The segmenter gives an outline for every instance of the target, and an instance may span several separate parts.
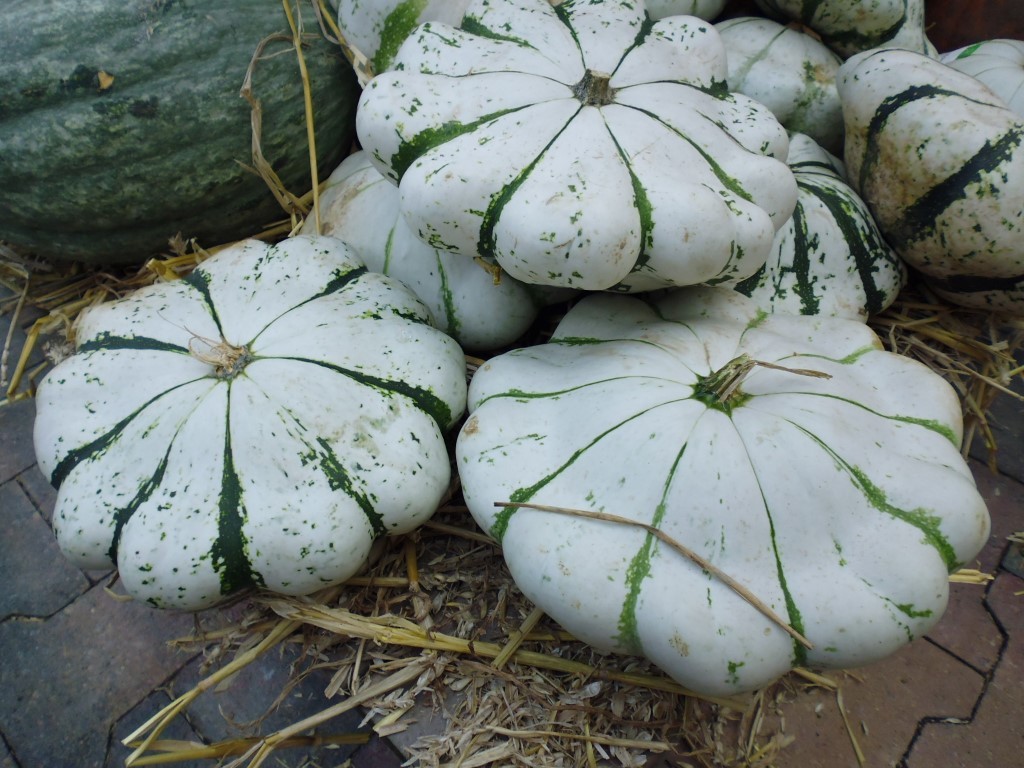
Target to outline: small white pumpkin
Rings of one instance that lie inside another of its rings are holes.
[[[349,156],[330,176],[321,195],[320,225],[322,233],[342,240],[355,249],[369,269],[391,275],[413,290],[431,311],[435,326],[451,336],[469,352],[485,352],[514,343],[529,327],[545,302],[539,292],[504,274],[493,263],[433,248],[415,236],[399,213],[399,189],[371,164],[365,152],[359,151]],[[310,216],[302,229],[311,231],[314,219]]]
[[[1019,116],[1024,117],[1024,41],[1009,39],[993,39],[966,46],[944,54],[939,58],[942,62],[955,69],[976,78],[986,85],[1005,102],[1007,106]]]
[[[728,82],[730,90],[742,93],[766,105],[787,130],[807,135],[831,152],[841,152],[843,128],[842,110],[835,80],[842,59],[814,37],[799,30],[765,18],[753,17],[737,17],[720,22],[715,25],[726,47],[728,63]]]
[[[768,312],[782,311],[794,314],[826,315],[863,321],[887,308],[897,297],[908,276],[905,264],[882,237],[867,206],[845,181],[845,169],[841,161],[819,146],[808,136],[793,133],[790,138],[789,164],[796,178],[799,191],[797,206],[789,222],[777,233],[769,259],[758,273],[733,287],[750,298]]]
[[[658,298],[590,295],[569,311],[549,343],[494,357],[477,371],[470,386],[470,415],[459,435],[456,452],[465,498],[475,520],[499,541],[510,572],[526,596],[576,636],[599,649],[645,655],[683,685],[704,694],[726,694],[762,687],[796,665],[847,668],[878,660],[928,631],[941,617],[948,597],[948,572],[974,557],[988,539],[989,515],[959,449],[962,436],[960,402],[947,381],[918,362],[882,350],[877,338],[862,322],[764,313],[744,297],[727,289],[695,289],[672,291]],[[743,586],[775,615],[759,611],[714,572],[681,554],[669,541],[682,545]],[[497,506],[511,501],[627,518],[626,523],[526,507]],[[812,643],[810,650],[783,627],[783,623]]]
[[[425,307],[398,281],[366,270],[349,248],[335,238],[302,236],[274,246],[251,240],[219,252],[183,280],[157,284],[87,311],[77,325],[77,351],[50,371],[38,388],[34,442],[40,468],[58,489],[53,524],[62,552],[82,569],[116,566],[127,593],[154,606],[192,610],[208,607],[244,587],[257,586],[289,594],[304,594],[347,579],[365,564],[374,537],[409,531],[431,515],[449,483],[449,461],[443,433],[463,414],[466,388],[464,356],[455,342],[428,324]]]
[[[404,42],[392,71],[378,76],[364,89],[356,118],[360,141],[380,170],[400,184],[402,213],[419,236],[433,246],[468,255],[493,256],[505,271],[524,282],[595,290],[643,290],[671,285],[743,279],[764,264],[775,231],[791,214],[796,196],[795,183],[783,160],[789,140],[769,109],[742,95],[727,93],[725,51],[713,26],[693,17],[673,16],[651,23],[642,2],[619,0],[602,4],[568,0],[554,7],[546,0],[477,1],[468,8],[461,29],[427,23]]]
[[[868,204],[883,235],[904,260],[927,276],[944,282],[954,291],[958,280],[992,279],[1018,281],[1024,272],[1024,122],[982,83],[928,56],[902,50],[875,50],[856,55],[843,63],[837,81],[843,105],[845,128],[845,156],[850,184]]]

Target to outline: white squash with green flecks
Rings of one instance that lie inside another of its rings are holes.
[[[942,54],[940,61],[959,71],[972,76],[981,81],[1005,102],[1007,106],[1019,116],[1024,118],[1024,40],[1006,39],[993,39],[976,43]]]
[[[760,272],[733,287],[739,292],[751,298],[765,311],[812,315],[826,315],[863,321],[887,308],[897,297],[907,278],[907,267],[882,237],[867,206],[846,182],[843,163],[802,133],[790,136],[789,164],[796,178],[799,191],[797,205],[789,222],[776,234],[772,253]]]
[[[756,0],[756,4],[770,15],[802,23],[821,36],[823,42],[843,58],[874,48],[897,48],[910,50],[931,56],[938,56],[935,47],[927,37],[925,26],[925,0],[807,0]]]
[[[338,24],[346,43],[370,60],[371,74],[385,71],[391,66],[393,57],[404,40],[419,24],[429,21],[440,21],[450,24],[458,25],[470,0],[339,0],[337,4]]]
[[[393,71],[378,76],[364,90],[356,119],[360,141],[382,173],[400,182],[402,213],[418,235],[433,246],[465,254],[494,257],[505,271],[524,282],[596,290],[630,290],[743,279],[764,264],[775,231],[791,214],[796,196],[795,183],[783,160],[789,140],[769,109],[742,95],[727,93],[725,51],[711,24],[692,17],[672,16],[653,23],[640,2],[568,0],[554,7],[545,0],[477,1],[469,7],[460,29],[433,23],[423,25],[402,44]]]
[[[736,17],[715,24],[727,50],[729,88],[751,97],[769,107],[780,123],[790,131],[804,133],[831,152],[841,152],[843,128],[842,110],[834,77],[843,61],[815,37],[797,29],[761,17]]]
[[[526,596],[574,635],[600,649],[647,656],[686,688],[714,696],[762,687],[797,665],[846,668],[876,661],[930,630],[948,603],[948,573],[973,558],[988,539],[988,512],[959,449],[962,436],[960,401],[945,379],[913,360],[884,351],[869,327],[856,321],[763,313],[749,299],[726,289],[690,288],[651,298],[592,294],[571,309],[548,343],[495,356],[477,371],[470,386],[469,413],[455,450],[465,499],[476,521],[500,542],[509,571]],[[762,605],[758,609],[727,582],[730,577]],[[698,563],[683,554],[677,544],[703,559]]]
[[[852,56],[840,69],[837,81],[843,105],[845,128],[845,158],[850,184],[867,203],[883,235],[900,256],[945,292],[955,293],[1015,290],[1024,275],[1024,122],[978,80],[926,56],[903,50],[878,50]]]
[[[502,274],[494,263],[432,248],[414,235],[400,215],[398,188],[371,164],[365,152],[352,153],[330,176],[320,196],[320,224],[322,234],[340,238],[355,249],[369,269],[391,275],[413,290],[431,311],[436,327],[453,337],[467,351],[480,353],[512,344],[527,330],[547,300],[540,290]],[[313,217],[308,217],[303,228],[312,230]]]
[[[58,490],[53,522],[60,548],[71,561],[85,569],[116,566],[127,593],[154,606],[193,610],[207,607],[242,588],[255,586],[290,594],[304,594],[347,579],[364,565],[375,537],[409,531],[431,515],[449,483],[449,461],[443,435],[463,413],[465,398],[465,363],[458,344],[428,324],[426,308],[402,285],[383,275],[368,272],[346,245],[330,237],[295,237],[273,247],[251,240],[217,253],[183,280],[151,286],[85,312],[77,326],[77,351],[50,371],[38,389],[34,442],[39,466]]]

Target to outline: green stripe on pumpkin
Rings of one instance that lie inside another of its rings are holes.
[[[375,74],[383,72],[390,67],[392,61],[400,46],[418,25],[420,15],[427,4],[427,0],[405,0],[397,5],[384,19],[380,32],[380,45],[372,60],[372,67]]]
[[[388,380],[355,370],[346,368],[330,363],[307,358],[279,356],[272,359],[300,362],[322,367],[347,377],[360,384],[375,390],[386,396],[396,395],[408,398],[420,409],[432,417],[442,431],[445,431],[452,422],[453,415],[448,405],[428,389],[416,386],[400,380]]]
[[[619,635],[615,638],[630,654],[643,655],[643,644],[639,634],[637,623],[636,611],[644,579],[649,576],[651,568],[651,556],[656,544],[656,537],[648,531],[641,549],[633,557],[628,567],[626,579],[627,593],[618,621]],[[650,523],[654,527],[659,529],[667,511],[668,496],[673,480],[687,447],[685,442],[678,452],[664,483],[662,494]]]
[[[248,541],[243,530],[247,516],[240,481],[234,465],[230,424],[231,402],[231,388],[228,386],[225,433],[224,456],[220,492],[218,500],[218,535],[210,551],[212,565],[219,578],[221,595],[226,595],[249,586],[263,586],[262,577],[252,569],[247,550]]]

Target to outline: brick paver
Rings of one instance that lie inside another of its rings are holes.
[[[927,723],[913,746],[908,762],[908,768],[935,768],[939,766],[962,766],[969,768],[976,766],[1009,767],[1024,765],[1024,594],[1024,580],[1007,573],[1001,573],[988,592],[987,603],[1008,635],[1008,641],[987,689],[970,721],[964,724],[940,723]]]
[[[167,639],[188,633],[194,622],[190,615],[155,611],[141,604],[116,602],[98,585],[47,621],[9,619],[0,624],[0,729],[15,756],[27,768],[86,768],[103,765],[108,732],[115,721],[175,672],[186,659],[166,646]]]
[[[0,486],[0,508],[4,513],[5,544],[0,550],[0,582],[8,587],[0,592],[0,620],[12,615],[45,618],[55,613],[87,590],[92,585],[81,571],[69,563],[61,554],[51,529],[19,485],[13,481]]]
[[[31,437],[35,411],[35,401],[28,399],[8,404],[0,408],[0,483],[5,483],[35,464],[35,455]]]

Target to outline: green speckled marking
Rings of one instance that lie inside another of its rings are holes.
[[[564,463],[553,471],[530,486],[519,488],[510,495],[509,501],[513,503],[527,503],[544,487],[572,465],[591,448],[623,426],[637,419],[658,408],[679,402],[686,398],[679,398],[665,401],[633,414],[603,431],[587,444],[573,453]],[[495,517],[495,521],[490,530],[490,534],[500,543],[506,533],[509,522],[516,512],[516,508],[510,507],[504,507]]]
[[[234,467],[230,425],[230,401],[231,391],[229,387],[227,397],[228,407],[225,416],[228,420],[225,431],[224,460],[218,508],[218,535],[210,552],[212,565],[219,577],[221,594],[226,595],[248,586],[263,586],[262,576],[252,570],[247,551],[248,541],[243,531],[246,515],[239,478]]]
[[[385,396],[398,395],[409,399],[420,409],[432,417],[443,433],[454,418],[447,404],[428,389],[415,386],[403,381],[385,379],[351,369],[347,369],[327,362],[298,357],[274,357],[280,360],[291,360],[325,368],[347,377],[360,384],[375,390]]]
[[[372,533],[375,537],[384,535],[386,531],[383,516],[377,512],[370,498],[356,489],[349,474],[327,440],[322,437],[317,437],[316,442],[319,448],[315,449],[319,467],[328,481],[329,487],[333,490],[340,490],[346,495],[355,501],[365,515],[370,526]]]
[[[943,560],[950,573],[962,565],[957,561],[954,548],[941,531],[941,517],[922,508],[908,510],[897,507],[889,502],[886,493],[872,481],[863,470],[847,461],[820,438],[805,428],[793,422],[788,422],[822,448],[849,477],[854,486],[860,490],[866,501],[876,510],[908,524],[921,531],[924,542],[933,547]]]
[[[643,581],[648,577],[651,569],[651,555],[656,543],[656,538],[648,532],[641,548],[633,557],[628,568],[626,577],[627,593],[618,621],[619,634],[616,639],[630,654],[643,655],[643,644],[638,632],[636,612]],[[662,494],[650,524],[658,529],[666,513],[668,494],[676,471],[686,450],[685,442],[680,449],[670,469],[664,485]]]
[[[418,25],[420,15],[429,0],[405,0],[398,4],[384,20],[380,33],[380,45],[373,57],[372,64],[374,73],[380,73],[389,68],[392,61],[402,43]]]

